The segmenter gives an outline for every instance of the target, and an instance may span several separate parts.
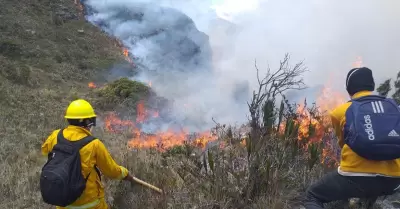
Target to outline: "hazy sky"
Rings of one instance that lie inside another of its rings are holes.
[[[400,1],[392,0],[357,0],[353,1],[313,0],[306,1],[282,0],[273,0],[262,3],[259,8],[237,17],[235,22],[242,28],[239,35],[230,43],[223,43],[227,45],[234,44],[235,48],[234,54],[227,50],[232,55],[230,60],[233,66],[239,66],[243,68],[234,70],[236,72],[243,72],[243,69],[252,70],[247,66],[252,65],[245,61],[256,58],[260,60],[266,60],[273,65],[286,52],[291,53],[294,59],[304,59],[310,71],[305,77],[308,85],[323,84],[330,74],[334,73],[340,80],[334,83],[339,87],[344,86],[344,78],[352,63],[356,60],[357,56],[361,56],[364,64],[372,69],[378,81],[388,77],[393,77],[399,69],[400,59],[400,32]],[[217,42],[224,42],[224,38],[213,37]]]

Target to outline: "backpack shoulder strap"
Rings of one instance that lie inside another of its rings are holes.
[[[73,142],[73,145],[76,149],[80,149],[79,150],[97,138],[93,137],[95,136],[89,135],[77,141]]]
[[[367,96],[363,96],[356,98],[350,100],[353,101],[358,101],[362,102],[365,101],[378,100],[382,100],[386,99],[386,97],[378,95],[365,95]]]
[[[60,129],[60,130],[57,135],[57,144],[69,144],[69,141],[66,139],[65,138],[63,134],[63,130],[65,129]]]
[[[97,139],[97,138],[91,135],[87,135],[87,136],[77,141],[73,142],[73,146],[74,146],[76,150],[79,150],[94,140]],[[101,181],[101,176],[99,171],[96,166],[96,164],[94,167],[96,172],[100,179]],[[91,173],[90,173],[86,176],[86,180],[88,179]]]
[[[387,101],[393,104],[394,105],[399,107],[400,105],[398,104],[397,103],[394,99],[390,98],[386,98],[386,102]]]

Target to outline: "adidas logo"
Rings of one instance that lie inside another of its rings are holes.
[[[400,136],[395,130],[393,130],[387,135],[392,137],[396,137]]]

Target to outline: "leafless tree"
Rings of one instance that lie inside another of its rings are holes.
[[[257,73],[257,79],[259,84],[258,89],[253,91],[253,95],[251,100],[248,104],[250,115],[250,124],[253,129],[260,129],[260,120],[261,107],[266,101],[270,101],[274,102],[277,95],[281,94],[288,90],[300,90],[306,87],[303,80],[301,76],[306,70],[305,64],[301,61],[292,67],[289,62],[290,58],[290,54],[285,54],[284,59],[280,61],[280,65],[278,69],[274,72],[271,71],[270,67],[268,67],[264,78],[260,79],[260,71],[257,65],[257,63],[255,60],[255,66]]]
[[[249,169],[249,181],[245,192],[246,196],[246,200],[251,200],[261,193],[267,188],[268,182],[265,182],[265,169],[268,170],[271,162],[267,162],[266,155],[268,155],[267,144],[266,140],[268,136],[266,136],[267,132],[263,126],[261,121],[262,115],[262,106],[268,102],[274,104],[277,96],[282,94],[288,90],[300,90],[306,87],[301,75],[307,70],[302,60],[293,66],[291,66],[289,62],[290,58],[289,54],[285,54],[284,59],[280,63],[279,68],[274,72],[268,67],[265,75],[261,80],[260,75],[260,71],[255,61],[255,67],[257,72],[258,88],[257,90],[253,91],[253,95],[251,100],[248,104],[250,115],[250,121],[251,131],[246,142],[248,153],[248,160],[250,164]]]

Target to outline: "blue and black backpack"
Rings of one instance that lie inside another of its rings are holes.
[[[394,100],[386,97],[375,95],[370,95],[350,100],[352,103],[346,112],[346,122],[344,126],[344,139],[346,144],[356,153],[365,159],[379,161],[392,160],[400,158],[400,109]]]

